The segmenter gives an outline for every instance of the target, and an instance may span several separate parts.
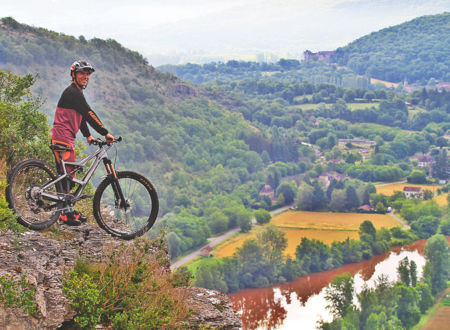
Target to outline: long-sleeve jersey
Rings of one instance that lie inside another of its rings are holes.
[[[97,131],[101,135],[105,136],[108,132],[98,117],[88,104],[82,92],[73,83],[65,89],[61,96],[56,109],[52,131],[52,140],[62,141],[73,145],[78,130],[81,130],[83,136],[87,137],[91,136],[87,123]]]

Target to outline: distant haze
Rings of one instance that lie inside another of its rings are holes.
[[[95,37],[115,39],[126,47],[138,51],[148,58],[150,64],[157,65],[172,63],[222,61],[233,59],[274,61],[281,57],[300,59],[304,50],[333,50],[367,34],[389,26],[396,25],[420,16],[450,11],[450,1],[446,0],[265,0],[189,0],[130,0],[126,1],[110,0],[79,1],[73,2],[58,0],[0,0],[0,17],[11,16],[21,23],[45,28],[77,37],[83,35],[88,39]]]

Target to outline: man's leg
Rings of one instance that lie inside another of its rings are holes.
[[[71,151],[66,151],[60,152],[54,151],[55,160],[58,173],[61,174],[65,174],[61,164],[60,155],[64,161],[73,162],[75,161],[75,153],[73,147],[69,144],[64,142],[52,140],[52,144],[61,145],[65,147],[71,148]],[[66,207],[62,212],[60,216],[61,223],[67,225],[76,226],[81,225],[82,222],[86,222],[87,218],[82,216],[79,212],[74,211],[73,207]],[[65,179],[62,181],[64,193],[70,193],[70,191],[74,186],[73,180]],[[69,173],[75,168],[70,165],[65,165],[66,172]],[[75,178],[75,173],[70,174]]]

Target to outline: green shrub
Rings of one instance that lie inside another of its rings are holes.
[[[145,239],[133,241],[133,244],[117,247],[107,253],[101,263],[89,263],[79,260],[73,270],[67,274],[63,284],[63,292],[71,300],[73,308],[78,312],[75,321],[79,327],[92,328],[99,322],[110,325],[115,329],[140,329],[175,328],[178,323],[185,318],[188,312],[188,308],[185,303],[183,290],[174,287],[179,284],[186,283],[178,275],[174,277],[159,263],[164,261],[155,254],[149,241]]]
[[[81,274],[73,270],[67,274],[63,281],[63,292],[70,300],[73,307],[76,311],[78,315],[73,319],[80,328],[94,328],[99,322],[101,314],[103,311],[100,293],[97,285],[89,275],[85,273]]]
[[[34,299],[36,293],[36,289],[32,285],[26,281],[24,274],[20,280],[15,280],[12,276],[8,275],[2,275],[0,278],[0,306],[7,308],[22,308],[25,312],[29,314],[33,314],[37,312],[37,306]]]

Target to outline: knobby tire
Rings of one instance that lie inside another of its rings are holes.
[[[57,176],[52,167],[40,160],[34,159],[30,159],[18,163],[12,170],[8,176],[8,186],[6,190],[6,199],[11,209],[13,209],[17,217],[17,221],[25,227],[35,230],[42,230],[49,227],[58,220],[60,213],[61,203],[52,202],[42,199],[37,192],[38,188],[48,182],[55,180]],[[59,182],[51,186],[45,191],[56,195],[62,192],[62,188]]]
[[[146,233],[153,225],[157,217],[159,206],[157,194],[154,187],[148,179],[138,173],[129,171],[116,172],[118,181],[109,176],[99,184],[95,193],[93,203],[94,216],[100,227],[113,236],[126,240],[130,240]],[[122,190],[125,200],[125,205],[121,205],[117,198],[117,191]],[[120,189],[116,188],[117,181],[120,185]]]

